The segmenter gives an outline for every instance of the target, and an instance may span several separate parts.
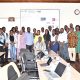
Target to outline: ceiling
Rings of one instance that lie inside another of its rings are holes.
[[[59,3],[64,2],[66,2],[71,3],[71,2],[75,3],[76,1],[76,3],[80,2],[80,0],[0,0],[0,2],[61,2]]]

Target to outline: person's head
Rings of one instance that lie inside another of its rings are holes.
[[[33,28],[33,33],[37,34],[36,33],[36,28]]]
[[[10,35],[13,36],[13,32],[14,31],[10,30]]]
[[[25,27],[24,26],[21,28],[22,32],[25,32]]]
[[[48,30],[51,31],[52,29],[52,27],[50,26],[48,26]]]
[[[75,29],[77,30],[75,31],[80,31],[80,26],[78,25],[76,25]]]
[[[74,28],[72,28],[74,27],[70,28],[70,32],[74,32]]]
[[[18,29],[18,26],[15,26],[15,30],[17,33]]]
[[[19,34],[22,35],[22,31],[20,31]]]
[[[55,35],[55,29],[52,30],[52,35]]]
[[[45,33],[46,35],[49,34],[49,30],[47,29],[45,29]]]
[[[66,31],[68,34],[70,30],[70,28],[67,28]]]
[[[60,33],[63,33],[64,31],[64,29],[62,27],[60,30]]]
[[[2,28],[0,28],[0,36],[2,33]]]
[[[4,27],[2,27],[3,32],[7,31],[6,30],[6,28]]]
[[[31,33],[30,32],[30,27],[27,27],[27,32]]]
[[[38,42],[41,42],[42,41],[42,37],[40,35],[38,38]]]
[[[12,30],[14,33],[16,31],[15,28],[16,27],[12,27],[11,31]]]
[[[59,33],[59,28],[55,28],[55,34],[58,35],[59,35],[60,31]]]
[[[69,32],[69,28],[66,24],[64,27],[64,30],[68,33]]]
[[[73,24],[71,22],[70,24],[70,28],[73,28]]]
[[[44,27],[42,27],[41,30],[41,32],[44,32]]]
[[[40,35],[40,30],[37,30],[37,35]]]
[[[64,25],[64,28],[65,32],[68,27],[67,25]]]

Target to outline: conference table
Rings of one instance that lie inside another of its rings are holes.
[[[4,52],[0,52],[0,57],[6,53]]]
[[[54,59],[56,59],[51,62],[54,64],[55,64],[57,60],[58,60],[65,65],[70,67],[69,71],[65,70],[63,74],[60,78],[57,79],[60,80],[80,80],[80,73],[76,70],[70,65],[68,64],[70,63],[68,63],[57,54],[55,52],[51,51],[47,54]],[[43,57],[42,59],[38,59],[36,60],[38,69],[39,76],[40,80],[49,80],[48,77],[48,75],[47,77],[44,71],[47,67],[48,69],[48,67],[42,66],[40,65],[46,62],[46,59],[45,61]],[[53,80],[55,80],[54,78]],[[49,68],[50,68],[51,67],[49,67]]]

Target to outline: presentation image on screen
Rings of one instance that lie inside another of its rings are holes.
[[[55,28],[55,27],[59,27],[60,25],[60,10],[58,9],[21,9],[20,12],[21,16],[20,14],[20,22],[21,24],[19,25],[23,26],[28,27],[26,26],[33,28],[40,29],[42,27],[46,27],[51,26]]]

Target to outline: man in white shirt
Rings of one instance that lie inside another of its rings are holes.
[[[41,52],[45,52],[46,48],[45,42],[42,41],[42,37],[40,36],[39,35],[38,40],[34,46],[35,54],[36,55],[38,54],[36,53],[43,51]]]
[[[68,43],[67,36],[67,32],[63,30],[65,29],[61,28],[60,30],[60,34],[59,35],[58,40],[60,43],[60,54],[62,57],[62,58],[66,60],[67,59],[69,59],[68,52],[68,46],[67,41]]]
[[[44,34],[44,26],[43,28],[42,26],[40,35],[43,36]]]
[[[27,27],[26,38],[26,49],[29,49],[30,52],[32,52],[34,42],[34,38],[32,33],[30,31],[30,27]]]

